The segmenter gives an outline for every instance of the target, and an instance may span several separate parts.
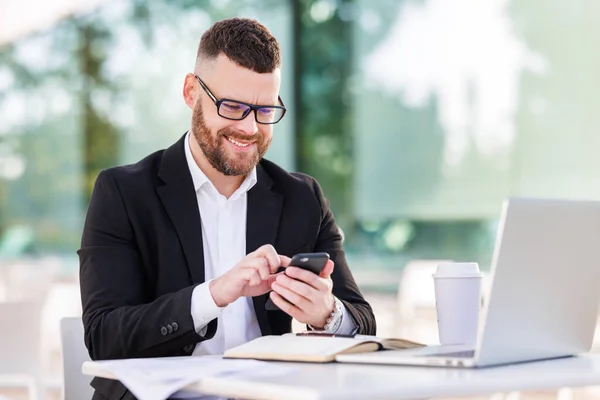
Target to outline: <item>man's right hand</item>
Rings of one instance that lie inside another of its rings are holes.
[[[262,246],[255,251],[247,255],[234,267],[224,274],[210,282],[209,288],[216,305],[220,307],[224,307],[235,301],[240,297],[252,297],[264,294],[271,290],[271,285],[278,275],[274,275],[280,266],[288,267],[291,258],[278,254],[272,245],[268,244]]]

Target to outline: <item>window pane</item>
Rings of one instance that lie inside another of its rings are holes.
[[[598,88],[600,60],[595,50],[597,46],[589,37],[600,35],[600,30],[593,17],[600,9],[596,1],[582,0],[569,3],[566,11],[538,0],[527,6],[518,2],[464,0],[450,4],[442,1],[410,2],[359,1],[354,30],[356,81],[354,114],[356,161],[355,190],[356,212],[360,218],[472,219],[497,217],[502,199],[508,195],[600,198],[600,159],[595,154],[600,138],[593,133],[600,128],[597,106],[600,102]]]

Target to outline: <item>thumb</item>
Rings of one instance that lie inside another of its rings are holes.
[[[325,266],[319,275],[320,277],[325,278],[329,278],[332,273],[334,269],[334,263],[332,260],[328,260]]]

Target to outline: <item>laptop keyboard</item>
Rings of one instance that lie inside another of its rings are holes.
[[[469,351],[463,351],[446,353],[442,353],[426,355],[426,357],[447,357],[466,358],[470,358],[474,357],[476,351],[472,350],[467,350]]]

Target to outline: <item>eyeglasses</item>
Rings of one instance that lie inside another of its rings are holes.
[[[217,99],[210,90],[198,76],[194,74],[201,86],[217,107],[218,115],[229,120],[243,120],[252,111],[254,110],[256,122],[262,124],[273,124],[277,123],[282,119],[286,112],[286,109],[280,96],[278,96],[278,100],[281,106],[263,105],[255,105],[235,100],[225,98]]]

